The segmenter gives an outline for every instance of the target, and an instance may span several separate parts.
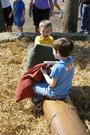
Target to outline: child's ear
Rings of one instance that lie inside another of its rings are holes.
[[[57,50],[57,55],[60,56],[59,50],[58,52]]]

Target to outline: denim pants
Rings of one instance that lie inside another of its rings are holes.
[[[80,32],[88,31],[86,32],[90,33],[90,3],[89,5],[85,4],[83,4],[82,11],[82,13],[80,25]]]
[[[79,12],[80,10],[80,19],[82,16],[82,11],[83,5],[84,4],[80,3]]]
[[[40,82],[42,83],[38,83],[34,85],[33,84],[33,89],[36,94],[38,94],[39,97],[42,96],[40,97],[45,96],[51,99],[62,99],[66,97],[68,95],[63,94],[65,95],[60,94],[62,95],[56,95],[55,92],[54,92],[49,88],[47,83],[45,82]],[[70,91],[71,91],[71,90],[70,89]]]

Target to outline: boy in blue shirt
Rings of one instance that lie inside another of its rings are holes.
[[[49,97],[51,99],[62,99],[66,97],[71,91],[73,75],[74,75],[74,70],[72,64],[74,60],[70,55],[73,49],[73,45],[72,41],[69,40],[65,38],[61,38],[56,40],[55,40],[53,44],[53,54],[55,58],[59,60],[59,61],[55,63],[55,62],[50,61],[44,62],[48,65],[49,63],[49,65],[53,65],[51,69],[51,72],[49,76],[47,70],[48,69],[41,69],[42,72],[45,79],[45,81],[43,82],[41,82],[37,84],[33,85],[33,89],[36,94],[43,96]],[[54,62],[54,66],[53,64]]]
[[[13,10],[14,14],[14,22],[18,29],[19,33],[19,35],[21,35],[23,31],[23,26],[25,22],[25,5],[23,1],[21,0],[15,0],[13,4],[13,8],[14,12]]]

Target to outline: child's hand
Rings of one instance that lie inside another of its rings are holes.
[[[41,68],[41,72],[44,74],[47,74],[47,69],[45,68]]]
[[[46,68],[50,67],[52,65],[51,62],[52,61],[45,61],[42,63],[46,64]]]

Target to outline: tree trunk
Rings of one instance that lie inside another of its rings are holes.
[[[78,18],[78,14],[79,0],[65,0],[65,5],[64,9],[65,9],[64,13],[63,22],[63,32],[77,32],[77,24],[78,20],[77,22]]]
[[[3,15],[2,11],[1,0],[0,1],[0,32],[6,31],[5,30],[5,24]]]

